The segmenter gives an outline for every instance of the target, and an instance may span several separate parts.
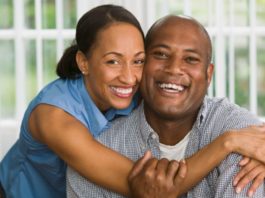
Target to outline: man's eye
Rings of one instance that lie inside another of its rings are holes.
[[[191,64],[195,64],[199,62],[199,59],[194,57],[187,57],[186,60],[186,62]]]
[[[164,59],[168,58],[168,55],[165,53],[160,51],[156,51],[152,54],[157,58]]]

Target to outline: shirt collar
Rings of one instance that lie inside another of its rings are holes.
[[[143,100],[138,108],[139,108],[138,114],[139,112],[140,128],[140,134],[145,144],[147,143],[149,138],[155,139],[156,137],[158,140],[158,136],[157,134],[153,129],[148,123],[145,116],[144,109],[144,103]]]
[[[137,92],[134,96],[132,101],[130,105],[125,109],[116,109],[112,108],[108,110],[105,114],[106,119],[110,121],[114,119],[117,116],[124,116],[129,115],[138,104],[139,95]]]
[[[140,126],[140,133],[144,142],[146,143],[150,137],[154,139],[159,137],[158,136],[157,134],[148,123],[145,116],[144,109],[144,103],[143,101],[139,107]],[[195,124],[198,127],[196,128],[200,128],[205,121],[206,113],[207,115],[208,106],[207,102],[208,98],[206,95],[205,97],[199,111]]]
[[[102,113],[96,105],[90,96],[85,86],[84,80],[82,76],[81,78],[78,79],[78,85],[81,95],[83,102],[83,104],[90,104],[88,105],[84,105],[84,107],[88,116],[90,126],[89,127],[89,128],[94,136],[98,136],[101,132],[110,127],[110,123],[108,123],[116,117],[119,116],[127,115],[135,108],[137,101],[136,101],[138,96],[137,95],[135,96],[133,101],[128,108],[119,110],[112,108],[108,110],[105,114]]]
[[[208,102],[208,96],[205,96],[204,98],[198,114],[195,124],[198,127],[196,128],[200,128],[203,124],[205,121],[205,120],[207,113],[208,109],[208,105],[207,100]]]

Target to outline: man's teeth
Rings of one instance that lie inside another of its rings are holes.
[[[133,92],[133,88],[123,88],[111,87],[112,89],[113,90],[118,93],[121,94],[131,94]]]
[[[184,86],[179,85],[170,83],[162,83],[158,84],[160,88],[165,89],[169,91],[180,92],[184,90]]]

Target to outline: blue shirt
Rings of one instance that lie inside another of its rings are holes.
[[[70,114],[78,120],[88,128],[94,136],[98,136],[102,132],[110,126],[109,121],[113,120],[118,115],[128,115],[137,104],[137,97],[135,97],[131,105],[126,109],[123,110],[109,109],[104,116],[91,99],[85,87],[82,76],[78,79],[70,80],[57,79],[49,84],[32,100],[25,113],[21,126],[19,139],[16,142],[6,155],[0,165],[0,181],[8,198],[18,197],[21,198],[53,198],[66,197],[66,181],[65,177],[66,171],[66,164],[51,150],[45,145],[33,139],[28,129],[29,116],[35,107],[40,104],[49,104],[62,109]]]

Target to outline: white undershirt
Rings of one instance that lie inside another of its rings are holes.
[[[189,139],[189,134],[191,133],[188,133],[182,140],[175,145],[171,146],[172,145],[167,145],[160,143],[159,142],[159,146],[161,151],[161,158],[165,158],[169,160],[174,160],[172,159],[179,161],[184,158],[185,152]]]

